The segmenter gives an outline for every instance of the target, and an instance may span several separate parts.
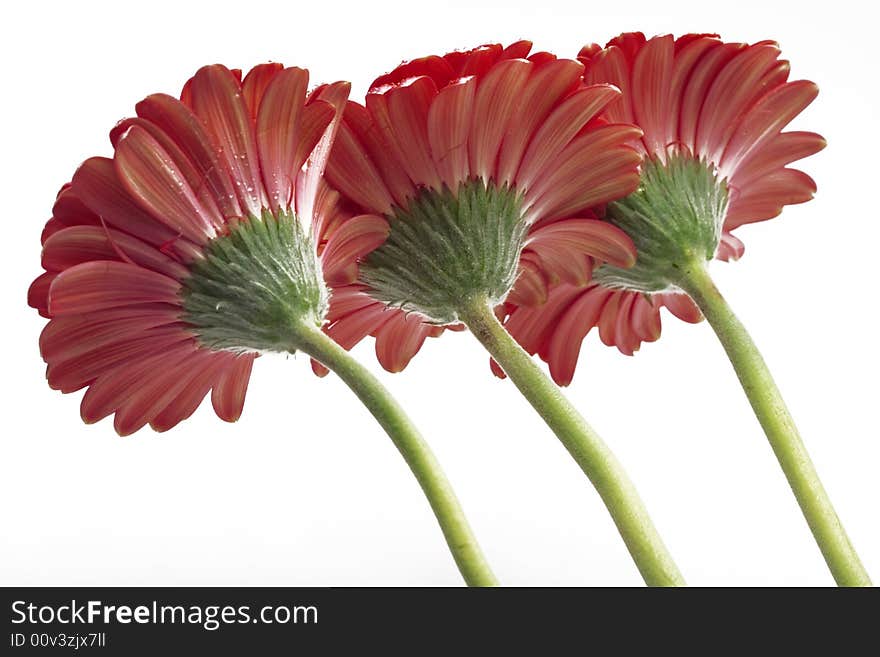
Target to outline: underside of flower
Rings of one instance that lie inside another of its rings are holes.
[[[397,208],[389,218],[390,232],[384,244],[369,255],[361,265],[360,276],[374,297],[389,306],[424,315],[431,323],[448,324],[459,321],[459,309],[471,299],[486,298],[494,305],[504,300],[516,281],[519,260],[528,226],[524,220],[522,199],[513,188],[485,182],[481,179],[472,179],[451,190],[445,186],[440,190],[424,188],[405,208]]]
[[[264,212],[260,218],[252,217],[231,226],[227,233],[210,241],[205,248],[204,257],[193,264],[190,275],[183,283],[183,317],[191,326],[201,344],[212,349],[238,352],[259,351],[295,351],[297,329],[304,325],[320,327],[327,312],[328,294],[311,238],[291,212]]]
[[[661,292],[675,289],[683,271],[694,264],[711,260],[717,251],[728,206],[728,191],[726,183],[718,177],[712,165],[686,154],[667,156],[665,163],[653,158],[644,163],[640,187],[636,192],[608,206],[606,219],[627,233],[634,241],[638,255],[633,268],[623,269],[605,264],[595,271],[594,280],[608,287],[647,292]]]

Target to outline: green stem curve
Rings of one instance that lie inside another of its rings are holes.
[[[685,582],[652,522],[634,486],[613,454],[598,435],[586,422],[553,382],[548,379],[534,361],[509,334],[500,323],[485,298],[468,303],[459,313],[460,318],[501,367],[511,380],[553,431],[593,484],[604,502],[645,582],[650,586],[682,586]]]
[[[407,463],[425,494],[439,524],[454,559],[468,586],[497,586],[498,582],[488,564],[449,482],[436,458],[410,419],[377,378],[334,341],[319,330],[310,326],[301,325],[295,329],[296,339],[295,347],[321,363],[340,377],[362,402],[384,429]]]
[[[754,412],[764,431],[830,570],[839,586],[871,586],[871,581],[847,535],[822,484],[791,416],[763,358],[743,325],[733,312],[715,285],[704,265],[696,265],[685,270],[677,283],[697,304],[718,337],[731,362]]]

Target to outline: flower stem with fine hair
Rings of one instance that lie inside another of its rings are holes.
[[[645,582],[651,586],[684,586],[684,580],[649,516],[647,511],[634,486],[621,465],[604,442],[563,395],[558,387],[546,377],[538,366],[502,326],[486,299],[475,299],[460,311],[460,318],[502,368],[511,380],[553,431],[590,480],[603,500]]]
[[[715,285],[704,265],[699,264],[687,268],[678,284],[696,303],[717,335],[733,366],[755,414],[765,433],[830,570],[839,586],[871,586],[871,581],[854,548],[821,482],[792,418],[763,358],[746,330]]]
[[[387,433],[411,469],[429,502],[460,572],[469,586],[498,586],[497,581],[488,564],[449,482],[436,458],[414,425],[397,402],[374,376],[339,345],[315,327],[302,325],[295,329],[296,343],[295,347],[321,363],[336,374],[358,397]]]

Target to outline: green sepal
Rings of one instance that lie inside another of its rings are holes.
[[[390,306],[423,315],[429,321],[439,325],[459,322],[459,309],[472,298],[488,298],[491,303],[501,303],[516,281],[519,259],[527,229],[523,220],[522,197],[508,186],[497,186],[477,179],[461,183],[454,192],[445,186],[440,190],[425,189],[404,208],[397,208],[389,218],[390,232],[386,242],[361,263],[360,277],[370,290],[371,296]]]
[[[624,198],[608,205],[606,219],[623,230],[632,238],[637,250],[637,260],[633,268],[623,269],[607,265],[600,266],[594,274],[594,280],[610,287],[647,292],[657,292],[676,288],[682,271],[694,263],[712,260],[717,249],[728,204],[727,184],[718,178],[712,165],[684,154],[669,155],[665,163],[652,159],[643,164],[639,190]]]
[[[292,213],[279,212],[277,216],[265,210],[260,218],[252,217],[235,223],[225,235],[215,238],[206,246],[203,257],[191,265],[191,274],[183,283],[183,317],[202,345],[215,350],[248,351],[294,351],[296,328],[303,323],[320,327],[326,315],[329,297],[312,239]]]

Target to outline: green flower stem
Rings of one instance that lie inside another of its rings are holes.
[[[684,580],[653,524],[634,486],[611,451],[562,394],[559,388],[547,378],[538,366],[502,326],[485,299],[478,299],[460,310],[459,316],[557,436],[593,484],[603,500],[644,580],[650,586],[684,586]]]
[[[836,513],[802,441],[800,435],[764,360],[744,327],[735,315],[713,282],[705,266],[697,265],[687,269],[678,284],[698,305],[721,342],[789,483],[832,574],[839,586],[870,586],[871,582]]]
[[[340,377],[363,403],[387,433],[409,466],[429,501],[458,568],[469,586],[497,586],[498,583],[483,554],[449,482],[429,447],[400,406],[378,380],[346,351],[317,328],[303,325],[296,330],[296,347],[324,365]]]

